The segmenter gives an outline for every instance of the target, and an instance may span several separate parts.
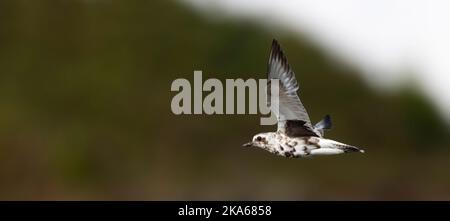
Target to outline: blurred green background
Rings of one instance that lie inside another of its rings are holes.
[[[413,82],[406,83],[396,91],[388,93],[373,90],[351,67],[337,64],[307,40],[285,31],[266,29],[252,23],[228,19],[208,19],[176,1],[50,0],[31,1],[23,0],[0,0],[0,200],[450,200],[450,130],[431,102],[415,89]],[[304,159],[286,159],[258,149],[247,149],[240,146],[258,132],[275,131],[275,126],[259,126],[259,115],[173,115],[170,108],[171,99],[177,93],[169,91],[172,81],[177,78],[186,78],[193,82],[193,70],[203,70],[203,78],[265,78],[267,58],[272,37],[280,41],[299,80],[302,99],[314,123],[329,113],[333,118],[334,129],[327,133],[326,137],[365,148],[366,154],[352,154]]]

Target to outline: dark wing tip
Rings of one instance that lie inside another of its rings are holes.
[[[324,129],[326,129],[330,130],[332,127],[332,122],[331,118],[329,114],[328,114],[324,117],[325,127]]]
[[[279,43],[276,39],[273,39],[272,41],[272,45],[268,64],[269,66],[269,68],[272,63],[277,61],[281,62],[281,63],[286,70],[290,70],[290,67],[286,57]]]
[[[276,47],[280,47],[278,41],[274,38],[272,41],[272,48]]]
[[[272,44],[270,56],[271,60],[273,58],[284,58],[284,57],[281,47],[279,43],[276,39],[273,39]]]

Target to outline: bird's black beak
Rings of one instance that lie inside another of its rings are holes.
[[[248,142],[250,143],[246,143],[241,146],[247,147],[249,147],[253,146],[253,142]]]

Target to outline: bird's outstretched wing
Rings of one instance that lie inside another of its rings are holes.
[[[313,129],[307,112],[300,100],[297,94],[299,87],[294,73],[288,63],[287,59],[282,50],[278,42],[274,39],[273,41],[268,63],[268,81],[267,94],[268,104],[278,119],[278,130],[283,132],[289,136],[293,137],[310,136],[319,136]],[[271,79],[279,79],[279,99],[274,98],[272,101],[271,94]]]

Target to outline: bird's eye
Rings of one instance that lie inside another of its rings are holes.
[[[256,141],[261,141],[262,139],[259,135],[256,139]]]

